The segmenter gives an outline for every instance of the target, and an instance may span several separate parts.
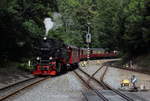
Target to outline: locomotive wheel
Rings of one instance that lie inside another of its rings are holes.
[[[62,72],[63,73],[67,72],[67,67],[64,63],[62,66],[62,70],[61,68]]]
[[[69,69],[71,71],[79,67],[78,63],[75,63],[71,65]]]
[[[58,74],[59,73],[61,72],[61,67],[62,67],[60,62],[58,62],[56,66],[56,70]]]
[[[77,69],[79,67],[79,63],[77,63],[75,65]]]

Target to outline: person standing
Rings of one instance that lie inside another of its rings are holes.
[[[134,89],[137,89],[136,85],[137,81],[137,79],[135,75],[132,75],[131,79],[131,83],[132,83]]]

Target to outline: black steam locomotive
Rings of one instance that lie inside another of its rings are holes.
[[[44,37],[43,40],[40,40],[37,50],[36,57],[37,55],[36,60],[36,71],[33,71],[33,74],[37,75],[39,74],[52,75],[56,75],[56,74],[61,72],[62,69],[65,69],[65,64],[64,62],[69,59],[66,46],[63,41],[50,38]]]

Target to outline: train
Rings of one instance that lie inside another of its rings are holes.
[[[38,54],[36,58],[35,68],[32,72],[33,75],[47,75],[54,76],[60,74],[62,72],[67,71],[73,68],[77,68],[78,67],[78,63],[83,60],[92,59],[116,57],[116,52],[106,52],[104,49],[100,48],[89,48],[91,49],[84,48],[80,48],[73,46],[64,44],[64,42],[59,40],[55,40],[50,38],[44,37],[44,39],[39,43]]]

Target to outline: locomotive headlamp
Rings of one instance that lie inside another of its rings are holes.
[[[49,57],[49,60],[52,60],[52,57]]]
[[[35,58],[38,60],[40,60],[40,57]]]
[[[42,38],[45,40],[47,40],[47,37]]]

